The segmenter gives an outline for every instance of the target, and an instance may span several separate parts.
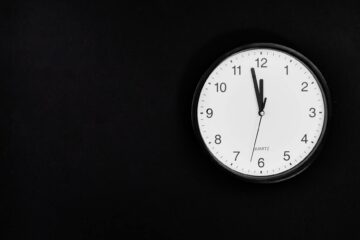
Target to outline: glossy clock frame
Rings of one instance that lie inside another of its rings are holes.
[[[292,49],[279,44],[271,43],[253,43],[236,48],[226,53],[215,61],[201,78],[197,86],[193,97],[191,115],[193,128],[198,139],[203,148],[217,164],[217,165],[246,181],[260,183],[269,183],[280,182],[291,178],[297,175],[306,169],[314,160],[317,156],[323,145],[329,123],[331,113],[330,98],[330,93],[326,82],[323,76],[319,70],[310,60],[300,53]],[[324,118],[324,122],[321,133],[317,142],[311,152],[297,165],[290,169],[280,173],[268,176],[254,176],[241,173],[234,170],[226,166],[213,155],[206,145],[200,131],[197,114],[198,103],[201,91],[205,83],[209,76],[217,66],[227,58],[239,52],[259,48],[261,48],[283,52],[297,59],[305,65],[313,75],[319,84],[324,101],[324,107],[325,111]]]

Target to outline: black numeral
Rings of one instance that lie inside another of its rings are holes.
[[[308,88],[308,83],[306,82],[302,82],[301,86],[302,84],[302,88],[301,91],[304,92],[308,92],[307,86]]]
[[[290,154],[289,156],[290,151],[284,151],[284,158],[282,158],[286,161],[290,160]]]
[[[240,65],[238,66],[234,65],[232,68],[233,70],[233,74],[236,75],[241,75],[241,66]]]
[[[309,109],[310,113],[309,116],[313,118],[316,116],[316,109],[315,108],[311,108]]]
[[[303,142],[305,142],[305,144],[308,142],[307,135],[306,133],[301,140]]]
[[[215,144],[220,144],[222,142],[221,137],[222,136],[218,134],[216,135],[215,136]]]
[[[236,161],[240,153],[240,151],[233,151],[233,152],[235,155],[235,161]]]
[[[287,76],[289,72],[289,68],[287,64],[285,67],[284,67],[286,71],[285,70]]]
[[[222,82],[223,83],[217,83],[215,84],[216,88],[216,91],[219,92],[225,92],[227,88],[226,83]]]
[[[258,166],[261,168],[263,168],[265,165],[264,158],[259,158],[258,162]]]
[[[267,64],[266,66],[267,62],[267,59],[265,58],[261,58],[260,60],[258,57],[255,61],[257,62],[257,66],[259,69],[259,67],[263,68],[267,68]]]
[[[213,110],[211,108],[207,108],[209,109],[206,109],[207,118],[211,118],[213,115]]]

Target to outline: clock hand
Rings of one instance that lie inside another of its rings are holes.
[[[260,88],[259,93],[260,91],[261,108],[259,110],[259,115],[264,114],[264,109],[266,102],[267,98],[264,99],[264,86],[263,79],[258,80],[260,81]]]
[[[267,99],[268,98],[265,98],[262,105],[262,112],[261,110],[262,114],[264,114],[264,110]]]
[[[259,97],[262,102],[263,100],[263,79],[260,79],[259,82]]]
[[[262,119],[262,117],[264,116],[260,115],[260,118],[257,131],[256,136],[253,147],[251,157],[250,162],[252,162],[252,160],[256,144],[257,140],[260,127]]]
[[[251,68],[252,80],[253,80],[254,88],[257,100],[258,106],[259,116],[262,108],[263,102],[263,101],[260,95],[260,91],[258,86],[255,72],[254,68]]]
[[[260,79],[259,82],[259,94],[260,92],[259,96],[260,94],[261,108],[259,110],[259,115],[260,113],[261,112],[262,112],[264,108],[264,103],[263,105],[264,101],[263,99],[264,91],[264,86],[263,79]]]

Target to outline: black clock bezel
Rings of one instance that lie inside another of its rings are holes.
[[[226,53],[217,59],[207,70],[200,79],[193,96],[191,113],[192,123],[195,134],[203,148],[221,168],[246,181],[258,183],[271,183],[280,182],[291,178],[299,174],[309,167],[313,161],[314,161],[323,145],[329,123],[331,113],[330,92],[324,77],[318,68],[310,60],[300,53],[293,49],[276,43],[253,43],[238,47]],[[201,91],[205,83],[209,76],[216,67],[228,57],[234,54],[246,50],[257,49],[260,48],[280,51],[286,53],[302,62],[311,72],[318,82],[323,96],[325,112],[324,115],[324,124],[319,139],[312,150],[304,160],[292,168],[277,174],[266,176],[256,176],[244,174],[236,171],[226,166],[213,155],[206,145],[203,138],[201,136],[200,129],[198,124],[197,111],[198,103]]]

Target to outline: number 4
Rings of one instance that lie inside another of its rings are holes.
[[[303,142],[305,142],[305,144],[308,142],[307,135],[306,133],[301,140]]]

